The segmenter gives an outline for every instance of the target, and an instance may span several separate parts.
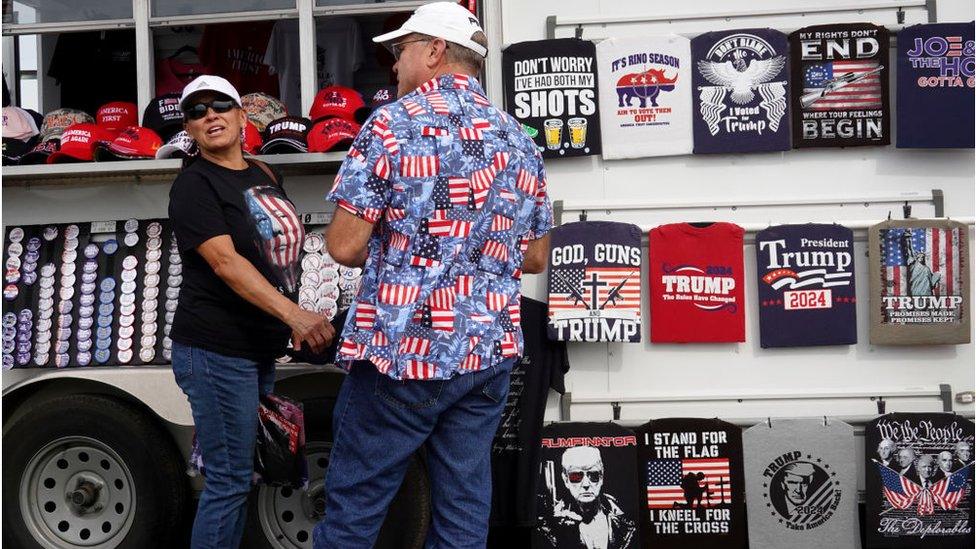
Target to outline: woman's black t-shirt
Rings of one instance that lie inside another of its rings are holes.
[[[183,265],[183,280],[171,334],[174,341],[230,356],[264,360],[283,355],[291,331],[284,323],[243,299],[220,278],[195,248],[216,235],[229,235],[237,252],[251,263],[269,282],[290,299],[294,299],[297,288],[298,262],[305,231],[293,206],[280,186],[281,178],[277,173],[278,185],[259,167],[252,164],[242,170],[229,169],[199,158],[179,174],[170,190],[169,216],[176,236]]]

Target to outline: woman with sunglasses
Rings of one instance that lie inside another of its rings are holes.
[[[198,146],[199,156],[178,175],[170,191],[169,215],[183,264],[183,282],[171,332],[173,370],[176,381],[189,400],[205,469],[205,484],[193,526],[191,548],[235,549],[241,541],[246,515],[246,501],[250,490],[258,419],[259,394],[271,392],[274,380],[274,359],[284,354],[290,334],[296,350],[305,345],[318,353],[330,344],[335,332],[326,317],[300,309],[295,302],[297,267],[304,231],[294,207],[280,186],[281,179],[264,164],[244,158],[241,135],[246,119],[237,90],[223,78],[204,74],[185,86],[180,102],[186,130]]]

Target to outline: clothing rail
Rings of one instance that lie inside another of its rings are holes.
[[[799,9],[764,9],[721,12],[605,17],[566,18],[555,15],[546,16],[546,35],[549,40],[555,38],[555,32],[558,27],[576,27],[576,37],[581,38],[583,26],[594,25],[643,23],[690,21],[716,19],[729,19],[737,17],[763,17],[834,13],[855,12],[860,14],[866,11],[894,11],[899,24],[904,23],[904,14],[906,8],[920,8],[926,10],[928,23],[937,22],[936,0],[907,0],[898,4],[888,1],[864,2],[838,5],[810,6]],[[898,27],[889,27],[889,31],[897,32]]]
[[[819,221],[787,220],[782,221],[772,221],[765,223],[736,223],[748,233],[754,233],[768,228],[774,225],[785,224],[793,224],[814,223]],[[874,219],[876,220],[842,220],[820,221],[820,223],[834,223],[848,228],[854,230],[865,230],[878,223],[883,220]],[[976,217],[957,217],[947,218],[943,217],[937,219],[947,219],[957,221],[968,226],[973,226],[976,222]],[[654,225],[637,225],[644,234],[661,224]]]
[[[953,401],[951,385],[941,384],[936,387],[931,387],[920,389],[880,389],[876,391],[832,391],[793,393],[769,393],[712,395],[704,394],[681,395],[671,394],[649,395],[608,395],[574,397],[570,391],[560,396],[560,421],[571,421],[571,408],[573,404],[610,404],[615,422],[620,419],[621,404],[701,403],[706,402],[734,402],[782,400],[792,401],[801,400],[855,400],[866,399],[876,404],[879,414],[885,413],[886,398],[907,398],[930,397],[941,401],[942,411],[952,411]]]
[[[556,225],[561,225],[562,214],[568,212],[581,212],[585,218],[586,212],[603,210],[607,212],[633,210],[654,210],[728,208],[732,209],[774,206],[818,206],[889,204],[934,204],[935,217],[942,217],[944,213],[944,192],[940,189],[933,189],[929,191],[916,191],[873,193],[845,196],[816,196],[778,199],[760,198],[725,200],[674,202],[652,202],[595,200],[591,201],[559,200],[553,202]]]

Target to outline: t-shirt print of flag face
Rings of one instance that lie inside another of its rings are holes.
[[[255,231],[257,248],[273,273],[286,292],[291,293],[297,289],[297,269],[301,245],[304,239],[304,228],[292,203],[270,186],[256,186],[245,191],[245,199]]]

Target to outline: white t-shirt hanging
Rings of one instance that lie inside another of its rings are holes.
[[[317,89],[333,85],[353,87],[353,73],[361,67],[364,60],[364,56],[359,26],[355,19],[347,17],[330,17],[316,19],[316,55]],[[280,97],[285,104],[289,114],[298,115],[303,113],[300,94],[300,60],[298,21],[294,19],[278,21],[274,27],[263,62],[278,74]]]
[[[627,38],[610,38],[599,43],[596,48],[600,89],[600,118],[603,142],[603,158],[614,159],[690,154],[693,148],[691,51],[689,39],[676,35]]]

